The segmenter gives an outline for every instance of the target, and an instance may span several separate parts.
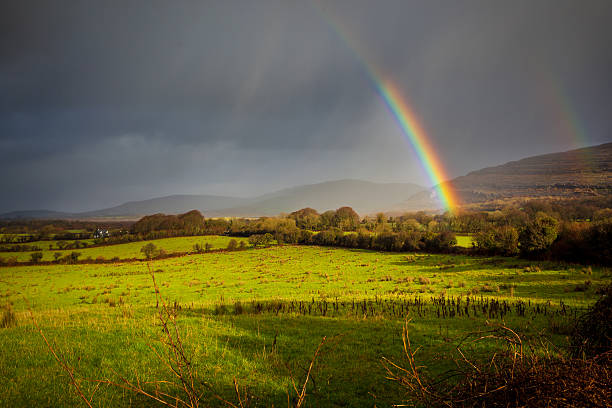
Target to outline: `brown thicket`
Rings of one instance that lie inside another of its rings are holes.
[[[413,348],[410,341],[408,321],[403,332],[405,362],[400,362],[382,359],[388,378],[395,382],[406,391],[405,401],[396,406],[459,407],[612,407],[612,351],[608,350],[593,357],[581,358],[566,356],[559,350],[554,350],[542,338],[527,340],[509,327],[502,325],[494,325],[469,334],[456,342],[453,352],[435,354],[437,362],[441,359],[452,362],[453,368],[435,375],[428,367],[427,362],[418,360],[419,349]],[[478,344],[486,341],[498,343],[493,349],[498,350],[486,356],[476,352]]]

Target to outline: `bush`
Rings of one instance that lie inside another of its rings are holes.
[[[335,228],[328,230],[322,231],[312,236],[312,243],[316,245],[327,246],[334,246],[339,244],[342,239],[344,234],[341,230]]]
[[[148,243],[141,248],[140,252],[144,254],[147,259],[159,258],[165,255],[166,254],[165,250],[161,248],[157,248],[153,243]]]
[[[248,240],[250,244],[254,247],[259,246],[270,246],[274,238],[270,233],[266,233],[264,234],[254,234],[250,236],[249,236]]]
[[[35,253],[31,253],[30,256],[31,262],[36,263],[37,263],[41,261],[43,257],[43,253],[41,252],[33,252]]]
[[[357,236],[358,249],[359,248],[364,249],[368,249],[372,248],[373,239],[372,235],[366,232],[360,231]]]
[[[520,249],[523,254],[531,254],[543,251],[549,248],[553,243],[557,237],[558,233],[558,221],[552,217],[543,212],[538,212],[533,220],[526,225],[519,236]]]
[[[301,244],[305,244],[308,245],[312,243],[312,236],[314,235],[313,232],[306,230],[300,230],[299,241],[297,241]]]
[[[237,241],[235,239],[231,239],[228,243],[227,248],[228,251],[234,251],[237,249],[238,245]]]
[[[461,337],[456,346],[445,352],[433,348],[425,353],[418,353],[412,348],[408,334],[408,328],[404,329],[404,346],[405,358],[403,364],[383,358],[383,364],[386,371],[386,378],[393,380],[405,395],[405,401],[411,406],[436,407],[598,407],[612,407],[612,360],[609,353],[588,360],[567,358],[548,353],[541,355],[534,351],[536,346],[526,338],[503,326],[495,326],[487,330],[478,330]],[[475,346],[468,348],[467,344],[475,344],[481,342],[491,342],[495,350],[484,356]],[[440,360],[449,362],[450,369],[440,373],[429,368],[430,363],[439,365]],[[423,360],[423,355],[432,356],[430,360]]]
[[[69,254],[64,256],[60,259],[57,261],[61,260],[64,263],[69,264],[73,264],[77,263],[79,258],[81,254],[82,253],[73,251]]]
[[[425,249],[435,252],[446,252],[451,250],[457,243],[455,234],[450,231],[443,231],[437,234],[433,233],[427,233],[425,240]]]
[[[295,227],[282,227],[277,230],[274,235],[278,243],[295,244],[299,242],[300,235],[300,231]]]
[[[475,239],[477,248],[498,255],[514,255],[518,254],[519,250],[518,246],[519,242],[519,236],[518,231],[513,227],[509,226],[495,227],[493,226],[475,235]]]
[[[157,250],[157,247],[152,243],[148,243],[142,247],[140,251],[142,253],[143,253],[146,258],[151,259],[153,258]]]
[[[403,246],[403,242],[399,234],[388,232],[384,232],[377,235],[374,239],[373,248],[384,251],[398,251],[402,250]]]
[[[601,296],[598,301],[585,312],[577,321],[571,341],[573,356],[581,358],[595,356],[611,350],[612,346],[612,321],[610,317],[612,316],[612,283],[599,290]]]
[[[340,244],[342,247],[349,248],[357,248],[359,243],[358,235],[355,233],[350,233],[345,235],[340,238]]]
[[[431,283],[430,279],[425,277],[419,276],[418,279],[418,283],[421,285],[427,285],[431,284]]]
[[[16,318],[14,313],[10,305],[11,304],[7,304],[5,309],[2,315],[2,319],[0,321],[0,328],[6,328],[15,327],[16,325]]]

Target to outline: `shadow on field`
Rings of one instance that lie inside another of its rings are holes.
[[[314,351],[324,337],[332,339],[323,346],[311,373],[307,389],[306,405],[311,406],[372,406],[376,404],[388,405],[399,397],[390,382],[386,381],[380,360],[381,356],[398,355],[401,351],[401,322],[377,321],[366,322],[353,319],[334,319],[322,317],[292,317],[268,315],[213,316],[214,320],[225,326],[233,327],[232,333],[219,335],[223,346],[227,372],[234,370],[240,383],[247,383],[255,405],[280,406],[287,404],[287,395],[296,396],[291,384],[293,379],[298,386],[303,383]],[[245,361],[251,369],[245,371]]]

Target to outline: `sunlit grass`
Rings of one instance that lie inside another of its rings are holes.
[[[398,389],[385,379],[379,358],[401,359],[401,329],[405,318],[344,312],[325,316],[290,313],[234,314],[234,302],[271,301],[339,301],[416,298],[427,299],[441,295],[465,297],[469,291],[493,299],[532,302],[555,309],[561,303],[582,308],[595,300],[595,287],[611,280],[609,270],[598,268],[587,269],[552,263],[534,263],[520,259],[396,253],[299,246],[282,246],[232,252],[199,254],[154,261],[150,265],[165,299],[180,306],[178,324],[199,376],[214,384],[215,391],[227,398],[234,399],[233,378],[250,389],[258,406],[286,406],[292,376],[303,380],[304,369],[323,336],[342,335],[322,356],[308,400],[315,406],[351,405],[356,406],[384,406],[399,400]],[[0,406],[79,406],[79,400],[70,390],[67,379],[50,355],[28,317],[28,303],[47,336],[82,375],[94,378],[113,377],[113,370],[133,378],[137,374],[148,379],[168,379],[169,374],[148,349],[160,335],[155,318],[156,297],[146,261],[103,264],[1,267],[0,272],[0,303],[11,304],[16,316],[16,326],[0,330],[0,377],[12,379],[1,386]],[[423,316],[412,314],[412,341],[418,345],[432,345],[482,326],[488,318],[484,315],[441,319],[430,313]],[[96,393],[96,406],[149,406],[148,401],[106,386]],[[546,329],[550,316],[539,315],[523,318],[509,314],[505,322],[527,334]],[[585,293],[574,289],[586,281],[592,282]],[[217,306],[226,305],[226,313],[214,314]],[[553,339],[561,345],[565,337],[553,334]]]
[[[149,241],[142,241],[120,244],[100,246],[89,248],[84,248],[64,250],[49,250],[49,243],[55,243],[54,248],[56,248],[56,241],[37,241],[26,245],[39,245],[43,251],[43,261],[53,261],[55,252],[63,256],[79,251],[81,260],[91,258],[94,260],[99,257],[110,259],[117,257],[121,259],[128,259],[135,258],[144,259],[144,255],[140,251],[143,246],[150,242],[154,243],[159,248],[164,249],[167,253],[188,252],[193,251],[193,245],[197,243],[203,246],[207,243],[211,245],[211,249],[221,249],[226,248],[230,240],[233,239],[246,242],[246,238],[238,238],[222,236],[194,236],[190,237],[182,237],[168,238]],[[19,262],[25,262],[30,260],[31,252],[0,252],[0,257],[6,258],[15,256]]]

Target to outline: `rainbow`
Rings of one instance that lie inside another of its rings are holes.
[[[431,144],[427,135],[416,115],[407,103],[406,98],[402,96],[399,89],[392,82],[388,81],[375,81],[376,85],[383,100],[397,121],[404,135],[408,140],[415,151],[423,167],[434,186],[438,199],[443,207],[450,212],[459,204],[456,194],[450,183],[444,183],[449,179],[439,158]]]
[[[589,139],[576,110],[572,105],[572,101],[567,91],[559,77],[551,69],[541,69],[539,72],[539,82],[541,85],[543,97],[543,105],[549,107],[553,116],[553,120],[557,126],[559,135],[563,137],[570,144],[572,149],[580,149],[589,145]],[[593,171],[593,164],[594,160],[589,150],[581,150],[580,154],[582,163],[585,170]]]
[[[542,102],[547,106],[551,106],[554,110],[555,120],[559,129],[560,134],[565,136],[575,149],[581,148],[589,145],[589,140],[576,111],[572,105],[571,99],[561,81],[553,71],[541,69],[539,73],[539,81],[542,85],[544,95],[546,99]]]
[[[390,112],[396,120],[405,138],[412,147],[432,184],[438,200],[445,210],[451,213],[460,204],[456,193],[450,184],[446,182],[449,178],[445,170],[440,157],[432,145],[430,138],[422,125],[415,112],[410,106],[406,97],[402,93],[397,85],[380,70],[376,68],[372,61],[364,58],[363,55],[344,33],[349,31],[342,29],[340,23],[336,21],[315,2],[315,7],[331,29],[352,53],[363,69]]]

